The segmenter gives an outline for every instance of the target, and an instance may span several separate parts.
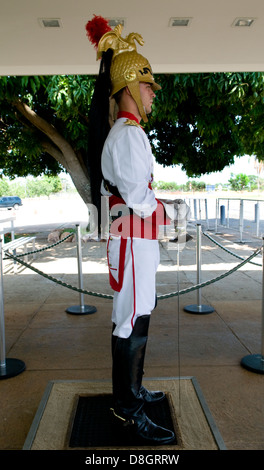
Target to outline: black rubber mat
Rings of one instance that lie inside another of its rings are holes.
[[[118,447],[139,446],[145,445],[124,431],[124,427],[119,425],[119,421],[114,418],[110,409],[112,406],[112,395],[107,394],[102,395],[88,396],[79,396],[69,441],[69,448],[109,447]],[[146,412],[148,416],[154,423],[174,431],[173,423],[167,398],[160,402],[154,405],[150,405],[146,407]]]

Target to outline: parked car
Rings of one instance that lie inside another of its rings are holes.
[[[18,209],[18,207],[22,205],[22,202],[20,197],[14,196],[0,196],[0,208],[6,208],[10,209],[11,208]]]

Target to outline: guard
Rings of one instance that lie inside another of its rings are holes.
[[[112,219],[107,247],[110,284],[114,291],[112,318],[113,325],[112,342],[113,367],[112,372],[114,405],[113,413],[124,429],[140,438],[143,444],[165,445],[175,441],[174,433],[155,424],[147,416],[144,409],[145,402],[154,404],[165,398],[162,391],[149,391],[143,387],[142,380],[150,317],[156,303],[156,294],[155,279],[160,258],[158,241],[160,228],[172,224],[177,224],[186,217],[189,209],[182,200],[167,201],[157,200],[151,186],[153,179],[153,157],[149,141],[140,122],[148,122],[147,116],[151,111],[156,92],[162,88],[155,82],[149,61],[137,52],[136,43],[143,45],[142,35],[131,33],[125,38],[121,37],[122,26],[118,25],[112,30],[102,17],[95,17],[86,26],[88,38],[97,45],[97,56],[101,61],[100,72],[95,89],[93,107],[109,114],[112,126],[103,138],[103,147],[101,157],[102,183],[101,194],[108,198]],[[107,103],[102,105],[103,96],[106,96]]]

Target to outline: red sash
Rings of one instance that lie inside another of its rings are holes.
[[[160,225],[170,225],[170,220],[167,216],[163,205],[157,198],[157,208],[152,214],[152,215],[146,218],[142,218],[135,214],[129,214],[116,218],[111,225],[110,230],[110,234],[124,238],[133,237],[153,240],[158,239],[159,229]],[[123,207],[123,212],[127,212],[127,205],[126,208],[124,200],[115,196],[111,196],[109,199],[109,204],[110,210],[116,206],[115,212],[117,213],[120,205],[121,212]]]

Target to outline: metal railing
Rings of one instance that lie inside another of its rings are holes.
[[[206,230],[213,230],[216,234],[221,227],[239,232],[239,242],[244,242],[243,237],[247,234],[261,239],[264,232],[264,200],[240,198],[223,198],[225,197],[215,198],[210,197],[208,198],[187,198],[186,203],[190,206],[192,219],[196,222],[201,222]]]

